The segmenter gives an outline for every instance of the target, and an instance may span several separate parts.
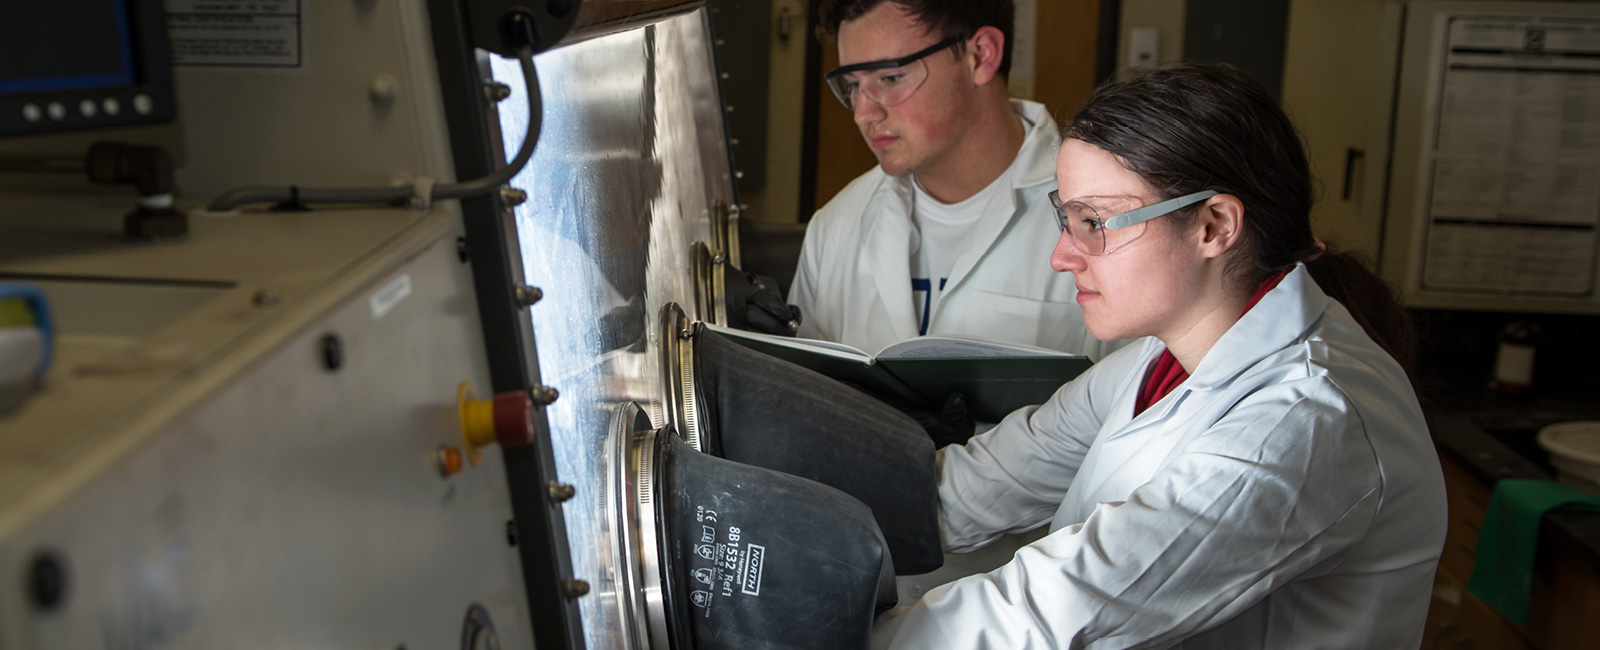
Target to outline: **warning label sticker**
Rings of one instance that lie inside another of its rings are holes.
[[[177,66],[297,68],[302,66],[302,12],[299,0],[165,0],[171,62]]]
[[[745,539],[746,531],[739,526],[719,522],[719,512],[697,505],[697,520],[702,526],[701,536],[693,550],[693,557],[688,558],[695,583],[691,585],[690,601],[693,605],[702,610],[702,616],[709,618],[718,598],[728,599],[761,596],[767,552],[766,546],[750,543]]]

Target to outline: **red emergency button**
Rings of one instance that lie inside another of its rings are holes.
[[[504,448],[523,446],[532,442],[534,433],[534,408],[528,393],[524,391],[509,391],[495,395],[491,400],[477,400],[469,382],[462,382],[458,389],[458,408],[463,438],[468,461],[475,466],[481,461],[483,446],[498,443]]]

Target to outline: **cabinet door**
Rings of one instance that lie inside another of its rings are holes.
[[[1481,600],[1468,593],[1466,580],[1441,567],[1436,576],[1435,586],[1422,648],[1428,650],[1535,650],[1534,646],[1525,639],[1518,629]]]
[[[1492,494],[1490,487],[1477,480],[1457,463],[1447,458],[1441,458],[1441,466],[1445,479],[1448,508],[1448,523],[1446,543],[1440,561],[1441,567],[1450,570],[1455,576],[1469,577],[1475,565],[1475,547]]]
[[[1512,624],[1507,621],[1482,600],[1469,595],[1463,598],[1459,621],[1459,628],[1468,644],[1464,647],[1474,650],[1533,650],[1534,646],[1527,641]]]
[[[1382,60],[1385,4],[1382,0],[1291,0],[1284,68],[1283,100],[1305,140],[1313,174],[1320,182],[1319,200],[1313,208],[1313,229],[1324,241],[1337,241],[1345,249],[1360,249],[1376,255],[1378,224],[1361,214],[1362,176],[1369,162],[1363,154],[1368,145],[1374,103],[1380,90],[1380,66],[1394,64]]]
[[[1557,535],[1548,535],[1541,542],[1532,590],[1527,631],[1538,647],[1552,649],[1600,647],[1600,566],[1595,561],[1592,551],[1582,547],[1573,540]]]
[[[1431,650],[1449,648],[1463,638],[1460,630],[1461,602],[1465,594],[1465,589],[1459,582],[1450,577],[1447,570],[1441,567],[1437,574],[1425,626],[1423,641],[1421,646],[1422,650]]]

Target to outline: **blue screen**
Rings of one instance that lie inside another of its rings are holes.
[[[0,94],[7,95],[41,92],[103,88],[131,85],[138,81],[128,0],[8,0],[0,4],[0,86]]]

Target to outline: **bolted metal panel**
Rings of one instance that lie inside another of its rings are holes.
[[[774,28],[771,2],[767,0],[711,0],[709,6],[715,30],[714,39],[719,79],[726,105],[725,110],[732,157],[738,174],[736,186],[741,189],[758,189],[764,186],[765,176],[769,66]],[[810,34],[800,34],[798,38],[806,38]]]
[[[539,377],[562,394],[546,411],[560,481],[574,486],[575,496],[562,504],[574,578],[586,581],[591,589],[578,600],[585,644],[592,648],[630,648],[621,604],[629,597],[618,573],[627,570],[610,550],[614,542],[601,500],[605,483],[604,446],[616,405],[634,400],[647,408],[656,424],[663,423],[658,334],[653,321],[663,303],[694,304],[692,245],[712,241],[711,220],[716,203],[731,204],[733,192],[707,18],[703,10],[546,51],[536,57],[541,86],[541,139],[533,159],[513,184],[528,191],[528,201],[514,209],[522,281],[543,289],[543,299],[527,310],[538,337]],[[513,96],[498,105],[505,150],[513,148],[526,127],[526,99],[515,82]],[[494,58],[495,78],[509,81],[520,76],[513,61]]]
[[[118,409],[90,400],[75,407],[116,415],[81,431],[78,440],[95,439],[0,517],[0,648],[233,647],[244,641],[264,647],[456,647],[465,614],[475,606],[493,620],[497,638],[508,647],[531,646],[533,624],[519,576],[517,550],[507,545],[503,527],[512,510],[505,475],[496,461],[442,477],[434,462],[441,448],[461,445],[454,386],[462,380],[484,382],[486,371],[469,274],[456,255],[453,213],[439,213],[380,248],[373,248],[357,271],[339,274],[307,290],[287,290],[278,304],[247,306],[248,287],[232,287],[147,334],[115,344],[103,336],[64,337],[59,392],[87,382],[110,394],[117,383],[148,385],[166,370],[149,360],[112,375],[83,374],[117,345],[152,355],[166,335],[200,342],[218,326],[241,324],[241,308],[255,320],[247,336],[228,337],[215,351],[187,364],[188,372]],[[61,589],[43,600],[23,588],[38,573],[56,575]],[[55,395],[43,393],[21,423],[48,415]],[[270,239],[273,225],[238,221],[259,242]],[[368,214],[327,214],[323,220],[359,219]],[[52,426],[58,439],[73,430]]]
[[[504,461],[514,510],[517,546],[529,605],[536,614],[534,638],[537,648],[584,649],[578,605],[562,586],[573,577],[565,523],[558,506],[541,496],[545,485],[558,480],[547,421],[542,410],[535,413],[536,436],[533,445],[505,452]],[[463,260],[470,260],[488,361],[493,393],[527,389],[540,384],[535,339],[525,298],[526,292],[516,246],[511,211],[494,196],[461,200],[465,237],[461,247]],[[495,111],[484,91],[490,55],[472,46],[466,4],[455,0],[428,0],[441,88],[456,171],[462,177],[481,177],[503,166],[509,156],[497,144],[500,133]],[[503,84],[508,99],[522,85],[520,73]]]

